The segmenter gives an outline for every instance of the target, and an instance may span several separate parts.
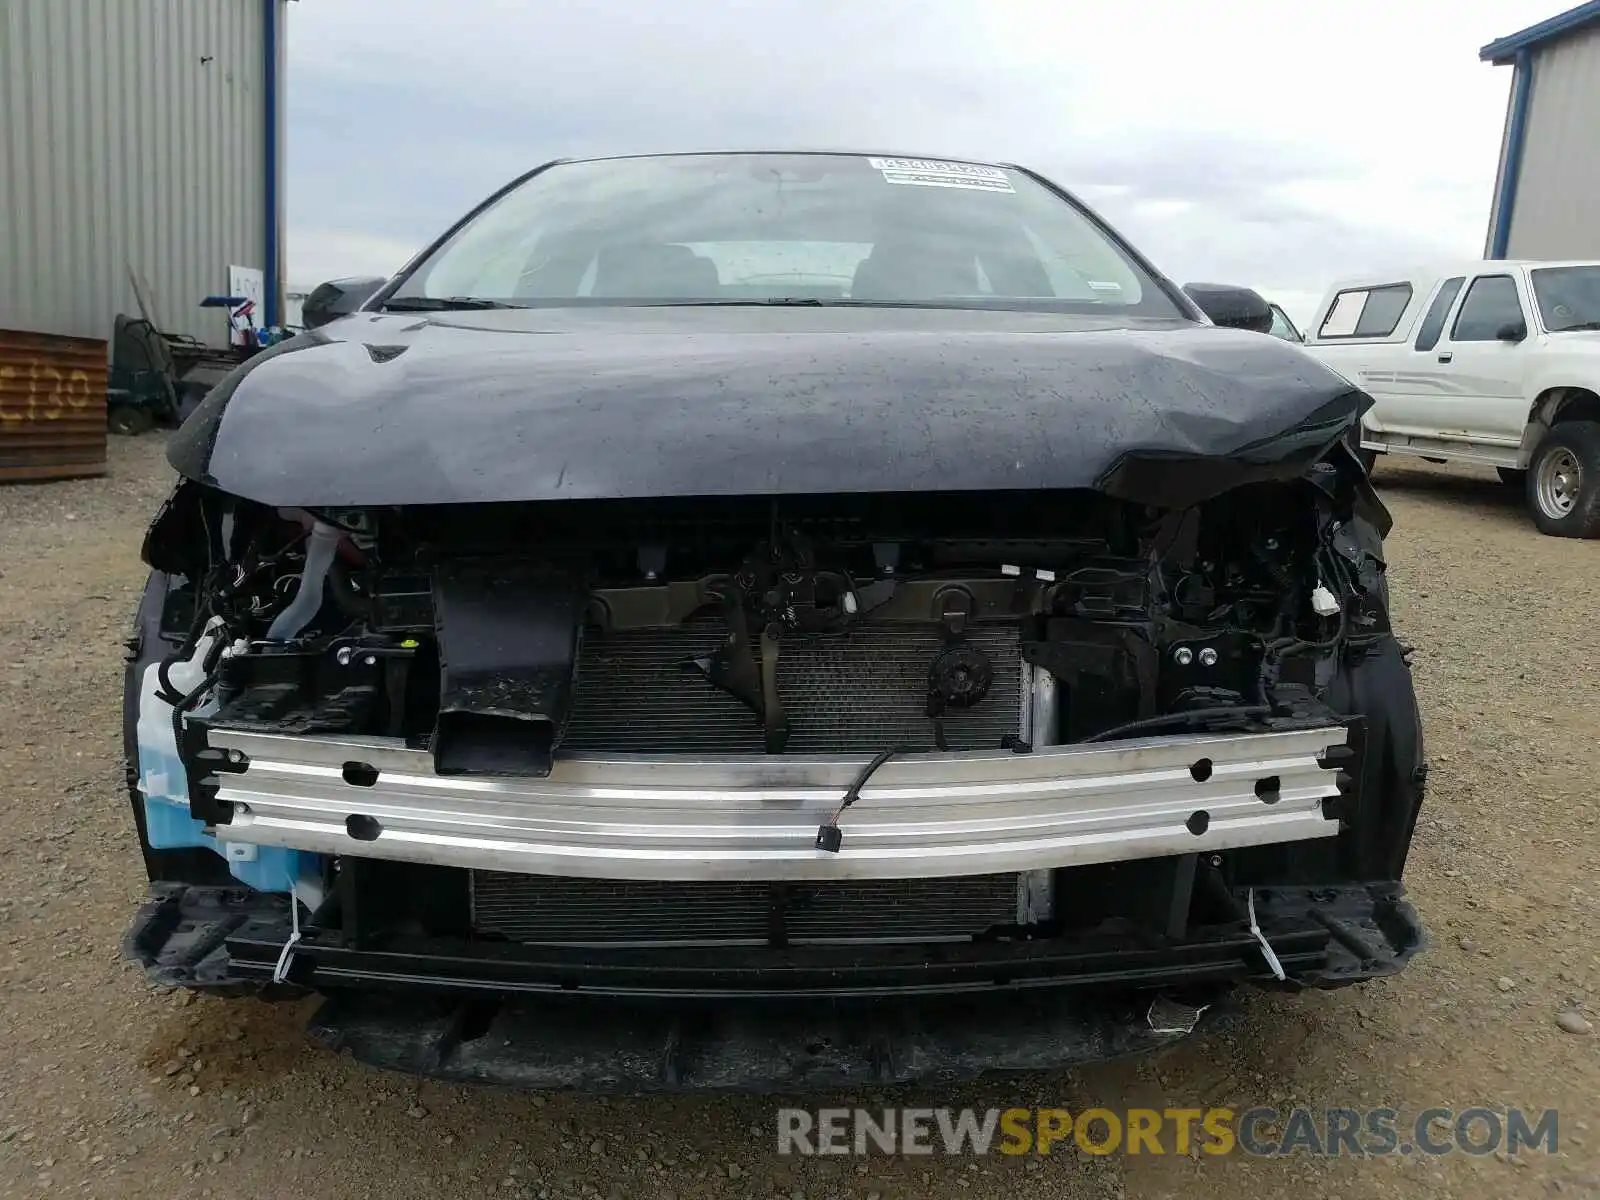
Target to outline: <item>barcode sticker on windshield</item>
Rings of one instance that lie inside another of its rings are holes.
[[[881,172],[886,182],[919,186],[947,187],[1010,193],[1015,191],[1005,171],[995,167],[947,161],[897,158],[868,158],[869,165]]]

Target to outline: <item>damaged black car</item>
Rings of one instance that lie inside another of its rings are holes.
[[[549,163],[501,190],[389,280],[341,280],[314,295],[306,332],[236,368],[170,443],[180,483],[146,535],[150,577],[129,649],[125,721],[132,809],[153,889],[126,943],[158,982],[228,994],[323,995],[312,1034],[371,1063],[450,1078],[596,1090],[825,1087],[1048,1068],[1169,1044],[1228,1012],[1236,987],[1332,988],[1398,972],[1424,941],[1400,882],[1426,776],[1407,653],[1390,626],[1382,544],[1390,521],[1347,441],[1369,399],[1295,346],[1260,334],[1271,312],[1253,292],[1171,283],[1076,198],[1020,166],[856,154],[747,153],[649,156]]]

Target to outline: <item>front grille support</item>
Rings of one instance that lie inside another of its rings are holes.
[[[1023,741],[1039,748],[1056,744],[1059,726],[1058,685],[1055,676],[1043,668],[1024,664],[1020,670],[1025,691],[1022,703],[1023,719],[1019,734]],[[1054,915],[1054,870],[1044,869],[1021,872],[1017,880],[1017,923],[1025,927],[1045,923]]]
[[[479,871],[471,879],[472,927],[477,934],[529,945],[621,948],[965,942],[1012,925],[1017,876],[1009,874],[831,884],[802,883],[614,881]]]

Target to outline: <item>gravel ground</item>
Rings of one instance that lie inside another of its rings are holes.
[[[1536,536],[1514,495],[1482,471],[1381,464],[1377,479],[1398,520],[1390,545],[1397,621],[1413,644],[1434,767],[1407,878],[1434,942],[1399,979],[1333,993],[1249,997],[1245,1025],[1159,1056],[1054,1076],[926,1092],[860,1095],[861,1104],[1248,1106],[1555,1107],[1562,1111],[1558,1155],[1338,1160],[1055,1155],[1045,1160],[781,1159],[773,1153],[774,1103],[758,1098],[595,1099],[475,1090],[376,1073],[311,1047],[298,1028],[315,1002],[272,1006],[157,993],[119,956],[119,940],[144,886],[119,776],[120,644],[144,574],[136,553],[144,526],[169,484],[159,436],[112,441],[110,475],[100,480],[0,489],[0,768],[10,794],[0,808],[0,1026],[10,1053],[0,1064],[0,1193],[142,1197],[416,1196],[935,1197],[1511,1197],[1600,1195],[1600,1034],[1600,946],[1600,800],[1600,672],[1592,642],[1600,623],[1600,546]]]

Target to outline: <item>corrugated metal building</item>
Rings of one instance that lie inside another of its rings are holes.
[[[226,345],[228,327],[221,309],[199,309],[203,296],[227,292],[229,265],[259,269],[264,273],[264,324],[278,322],[281,299],[282,32],[286,0],[0,0],[0,328],[106,339],[116,313],[139,314],[129,268],[141,278],[160,327]]]
[[[1489,44],[1480,51],[1480,59],[1514,69],[1486,251],[1486,257],[1549,259],[1600,258],[1600,109],[1600,0],[1594,0]]]

